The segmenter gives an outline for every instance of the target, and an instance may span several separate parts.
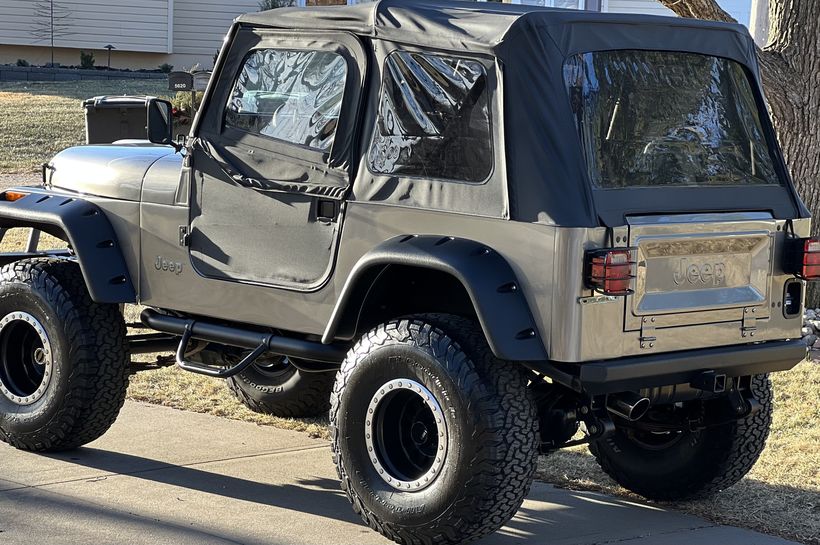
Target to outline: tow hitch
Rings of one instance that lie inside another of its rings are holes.
[[[732,384],[725,396],[703,401],[709,405],[711,410],[705,411],[708,417],[702,417],[697,420],[691,421],[689,427],[692,431],[726,424],[736,420],[745,418],[760,411],[762,405],[754,396],[751,390],[751,376],[729,379]]]

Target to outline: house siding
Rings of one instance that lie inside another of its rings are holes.
[[[142,0],[135,2],[100,0],[61,0],[55,3],[57,15],[68,15],[62,22],[65,31],[55,36],[55,47],[98,50],[111,43],[119,50],[140,52],[168,53],[168,0]],[[47,7],[48,3],[35,0],[0,0],[0,44],[25,46],[50,46],[50,37],[37,37],[37,29],[48,24],[48,18],[36,15],[38,4]]]
[[[209,68],[233,20],[241,14],[258,10],[258,0],[56,0],[57,11],[68,14],[66,21],[66,35],[55,37],[55,61],[67,66],[79,64],[79,50],[95,51],[99,66],[107,61],[106,45],[113,44],[112,68],[154,68],[163,63],[173,64],[177,69],[189,68],[196,64]],[[50,62],[50,39],[36,37],[35,32],[38,26],[37,7],[41,0],[0,0],[0,63],[13,63],[20,58],[39,65]],[[40,17],[40,25],[48,25],[48,17]]]
[[[173,43],[173,53],[184,55],[205,55],[210,57],[218,51],[233,19],[241,14],[258,10],[258,0],[232,0],[228,3],[224,0],[174,0]]]
[[[638,13],[651,15],[672,16],[676,15],[672,11],[662,5],[655,0],[605,0],[603,5],[604,11],[615,13]]]
[[[603,5],[603,11],[618,13],[638,13],[655,15],[674,16],[673,12],[659,3],[657,0],[604,0]],[[740,23],[748,26],[750,21],[751,4],[751,0],[718,0],[719,5]]]

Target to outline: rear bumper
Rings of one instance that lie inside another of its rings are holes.
[[[595,395],[600,394],[639,390],[644,388],[692,382],[705,372],[710,371],[732,377],[752,375],[791,369],[806,357],[807,349],[803,341],[797,340],[778,341],[692,350],[580,363],[562,363],[528,362],[528,366],[573,389]]]

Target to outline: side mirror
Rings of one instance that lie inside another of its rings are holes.
[[[148,140],[153,143],[165,145],[174,145],[173,130],[172,104],[168,101],[157,99],[149,99],[147,106],[147,132]]]

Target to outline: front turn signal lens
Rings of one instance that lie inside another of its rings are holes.
[[[15,202],[24,198],[29,195],[28,193],[13,191],[5,191],[1,196],[3,201],[11,202]]]

